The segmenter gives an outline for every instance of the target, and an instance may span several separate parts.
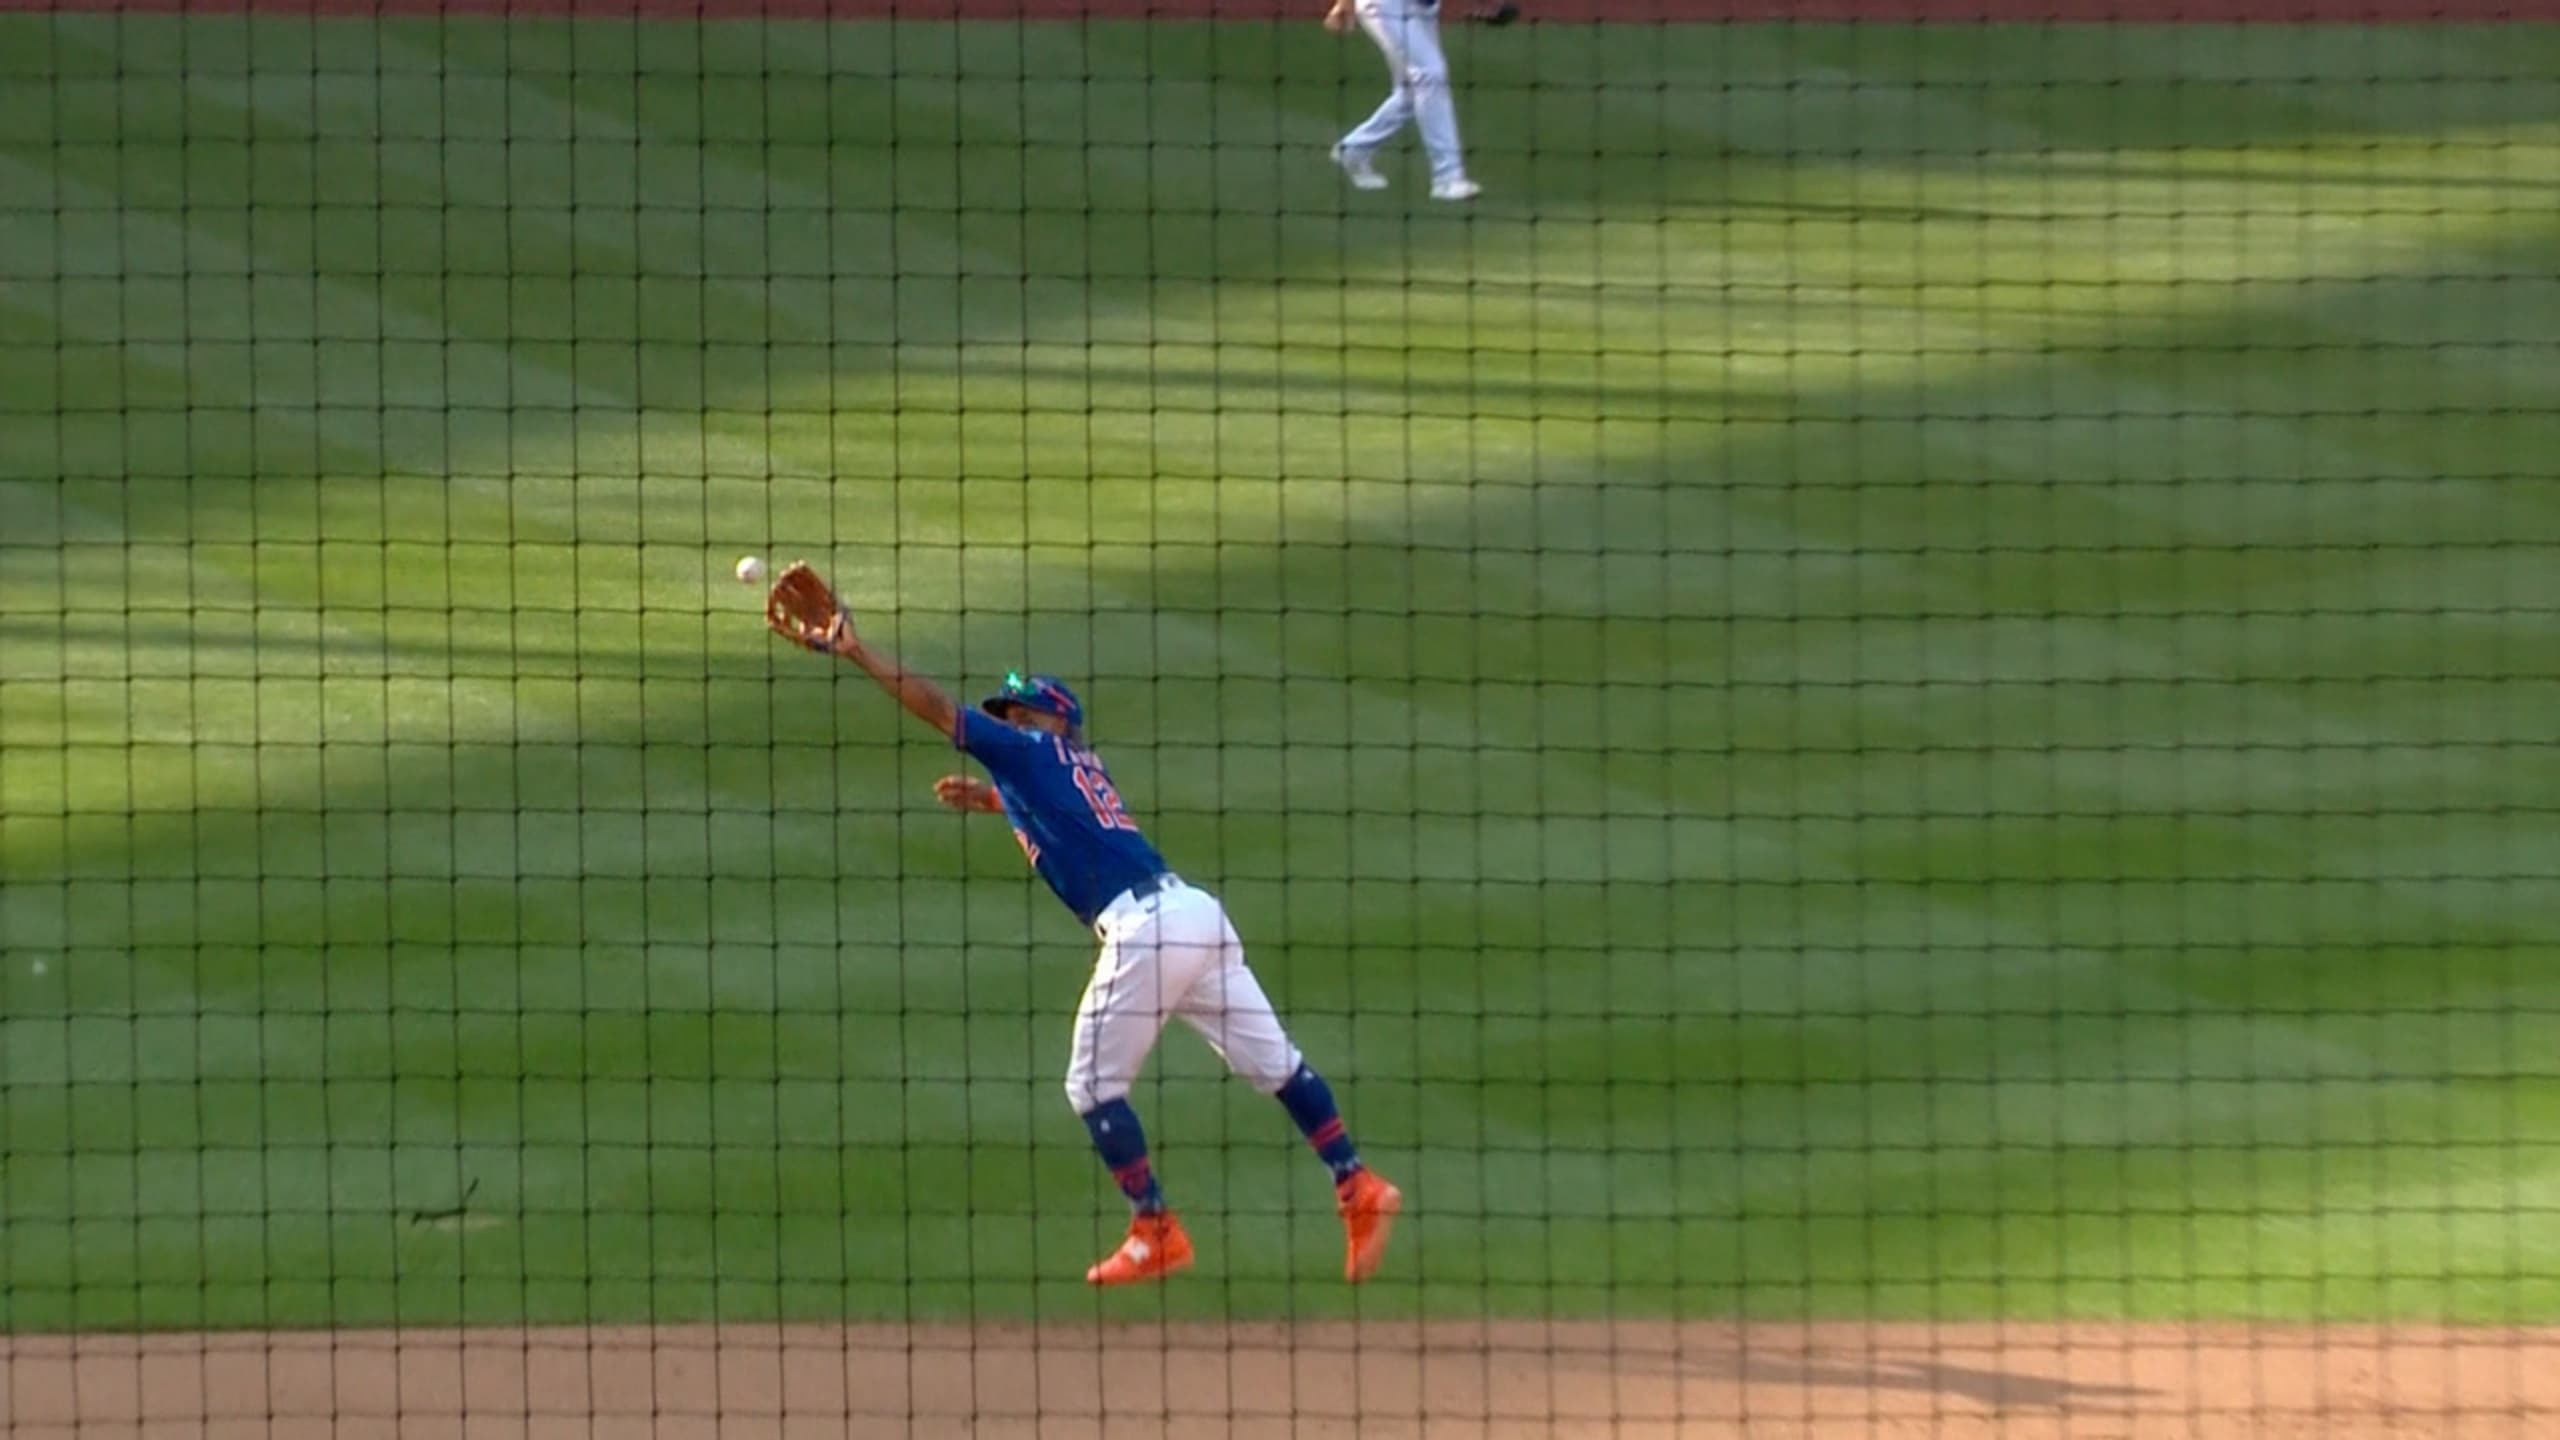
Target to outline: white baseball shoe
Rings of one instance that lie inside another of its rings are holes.
[[[1389,179],[1375,169],[1371,154],[1367,151],[1353,150],[1338,144],[1330,150],[1331,159],[1345,174],[1351,184],[1357,189],[1367,191],[1383,190],[1388,187]]]
[[[1482,192],[1482,186],[1463,175],[1449,179],[1435,181],[1431,189],[1431,198],[1439,201],[1462,202],[1477,198]]]

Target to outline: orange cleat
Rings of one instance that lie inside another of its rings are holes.
[[[1169,1276],[1193,1266],[1194,1248],[1176,1216],[1168,1212],[1134,1215],[1126,1238],[1114,1252],[1088,1269],[1086,1280],[1096,1286],[1126,1285]]]
[[[1401,1211],[1402,1195],[1396,1187],[1367,1169],[1359,1170],[1337,1187],[1338,1207],[1347,1237],[1345,1279],[1355,1285],[1373,1276],[1384,1256],[1396,1216]]]

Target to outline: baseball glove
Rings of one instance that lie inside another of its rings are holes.
[[[821,653],[831,652],[839,636],[850,632],[851,619],[830,587],[804,560],[784,568],[770,588],[766,610],[769,627],[782,637]]]
[[[1512,0],[1501,0],[1498,4],[1474,6],[1469,17],[1479,23],[1497,27],[1510,25],[1521,18],[1520,6]]]

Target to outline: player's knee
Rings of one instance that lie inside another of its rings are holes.
[[[1132,1087],[1125,1081],[1090,1073],[1072,1072],[1065,1079],[1064,1092],[1069,1106],[1079,1115],[1086,1114],[1104,1103],[1126,1098]]]
[[[1251,1056],[1238,1055],[1237,1074],[1258,1092],[1266,1096],[1275,1095],[1287,1085],[1300,1067],[1303,1059],[1293,1046],[1284,1046]]]
[[[1430,94],[1446,88],[1449,82],[1448,72],[1442,67],[1417,65],[1408,68],[1405,75],[1406,87],[1418,97]]]

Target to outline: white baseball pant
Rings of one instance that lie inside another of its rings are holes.
[[[1199,1033],[1233,1072],[1264,1094],[1275,1094],[1294,1075],[1302,1060],[1245,960],[1242,943],[1214,895],[1176,882],[1138,901],[1125,896],[1103,911],[1095,923],[1102,947],[1077,1012],[1065,1090],[1078,1115],[1128,1095],[1169,1018],[1179,1018]]]
[[[1435,183],[1462,178],[1466,172],[1448,67],[1440,45],[1437,9],[1418,0],[1356,0],[1355,11],[1360,23],[1384,55],[1394,84],[1390,96],[1365,121],[1342,138],[1340,145],[1345,151],[1372,152],[1395,138],[1408,122],[1418,125]]]

